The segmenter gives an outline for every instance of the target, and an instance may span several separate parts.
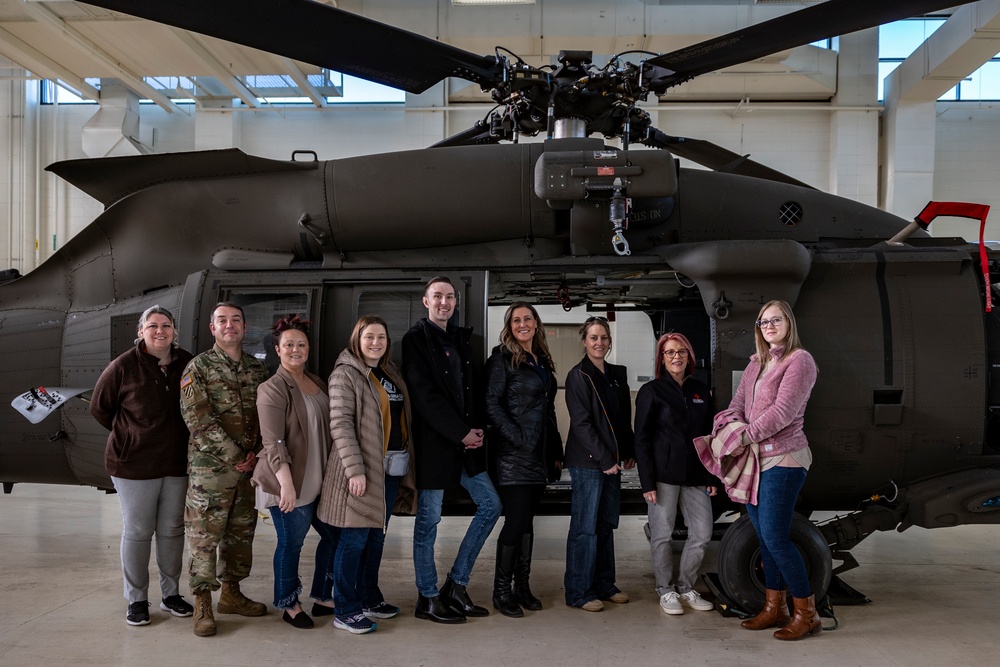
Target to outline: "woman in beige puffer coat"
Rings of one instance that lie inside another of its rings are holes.
[[[341,352],[329,379],[332,449],[327,465],[318,511],[321,521],[342,528],[334,563],[336,616],[334,626],[356,634],[371,632],[376,626],[372,619],[393,617],[399,613],[399,608],[386,602],[378,586],[378,574],[387,524],[395,505],[396,511],[412,514],[415,503],[414,471],[410,465],[402,476],[389,475],[384,467],[386,452],[400,453],[410,450],[410,409],[405,386],[397,368],[389,359],[390,345],[385,321],[375,316],[364,316],[356,323],[348,348]]]

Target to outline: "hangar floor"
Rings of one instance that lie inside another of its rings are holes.
[[[779,643],[768,634],[743,631],[736,620],[711,612],[689,612],[668,618],[657,606],[641,517],[624,517],[617,536],[619,586],[631,594],[633,602],[593,614],[569,608],[561,602],[567,518],[538,518],[533,586],[547,608],[513,620],[496,614],[458,626],[442,626],[413,618],[415,594],[410,556],[412,519],[392,519],[382,571],[384,593],[404,610],[397,619],[382,621],[374,634],[353,637],[325,622],[305,631],[291,628],[272,610],[266,618],[219,617],[219,634],[211,639],[194,637],[190,619],[173,618],[158,609],[159,595],[154,572],[150,593],[152,624],[135,628],[125,624],[118,550],[121,522],[117,497],[86,488],[22,485],[0,499],[0,595],[4,612],[0,619],[0,665],[13,666],[65,663],[79,665],[367,665],[763,665],[784,664],[893,665],[971,665],[992,663],[1000,651],[993,596],[1000,591],[996,553],[998,527],[963,527],[933,531],[919,529],[873,536],[853,551],[863,566],[844,575],[844,580],[873,599],[873,604],[837,608],[841,628],[795,643]],[[271,601],[270,559],[275,541],[273,529],[262,522],[257,529],[254,572],[243,588],[256,600]],[[493,540],[485,548],[469,589],[474,599],[487,604],[492,580]],[[439,537],[439,554],[453,556],[468,519],[445,518]],[[716,545],[712,546],[704,567],[713,568]]]

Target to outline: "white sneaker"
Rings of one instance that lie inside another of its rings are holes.
[[[691,590],[678,596],[680,601],[695,610],[704,611],[710,611],[714,609],[714,604],[703,599],[698,592],[694,590]]]
[[[679,599],[679,594],[672,591],[661,596],[659,602],[660,606],[664,613],[671,615],[680,615],[684,613],[684,609]]]

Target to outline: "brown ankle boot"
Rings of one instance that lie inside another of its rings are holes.
[[[773,636],[780,640],[798,640],[809,634],[815,634],[822,631],[822,625],[815,606],[815,598],[813,594],[806,598],[793,598],[794,613],[792,619],[787,626],[776,631]]]
[[[266,615],[267,611],[266,605],[262,603],[253,601],[246,597],[240,590],[239,582],[223,582],[219,601],[217,606],[218,614],[236,614],[253,617]]]
[[[212,599],[210,591],[195,593],[195,600],[193,618],[193,626],[194,634],[201,637],[212,636],[216,634],[217,629],[212,609]]]
[[[785,591],[778,591],[766,589],[765,607],[756,616],[741,623],[742,627],[749,630],[761,630],[773,627],[783,627],[788,624],[791,619],[788,610]]]

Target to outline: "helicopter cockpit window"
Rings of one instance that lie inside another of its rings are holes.
[[[224,298],[238,304],[245,310],[247,329],[242,348],[249,354],[263,361],[268,367],[272,375],[278,367],[279,363],[271,330],[277,319],[293,313],[310,320],[311,296],[310,291],[284,292],[240,292],[232,291]]]

